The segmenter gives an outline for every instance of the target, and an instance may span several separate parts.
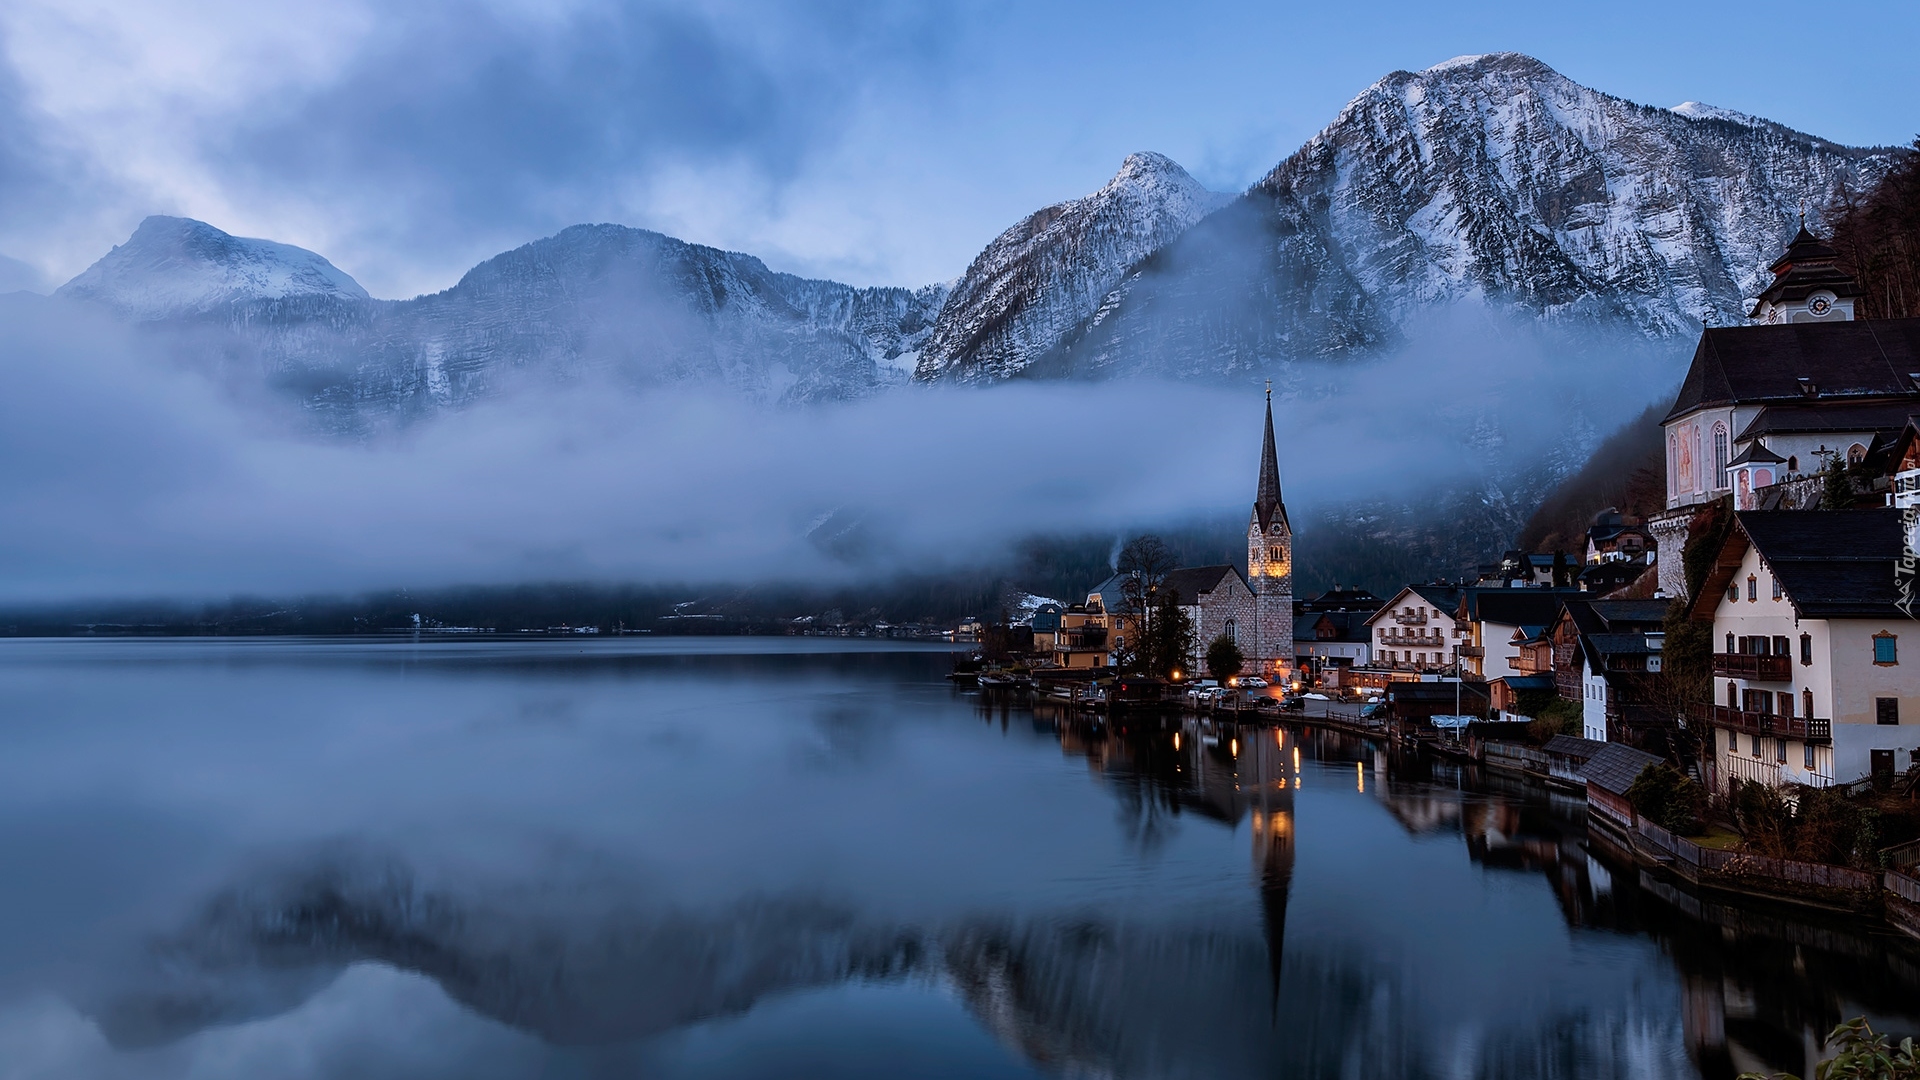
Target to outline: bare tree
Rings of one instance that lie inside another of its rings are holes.
[[[1151,612],[1154,599],[1167,576],[1174,567],[1175,558],[1172,552],[1160,538],[1146,533],[1129,541],[1121,550],[1116,569],[1126,577],[1123,587],[1129,614],[1145,615]]]

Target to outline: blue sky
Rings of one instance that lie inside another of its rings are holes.
[[[1852,144],[1906,143],[1920,131],[1910,52],[1920,35],[1920,5],[1255,3],[1219,1],[929,4],[852,1],[508,0],[492,3],[240,0],[131,4],[102,0],[14,0],[0,7],[0,259],[0,286],[37,276],[42,288],[78,271],[150,213],[177,213],[320,250],[383,297],[444,288],[477,260],[579,221],[618,221],[763,256],[774,268],[862,283],[918,284],[955,276],[990,237],[1035,208],[1097,188],[1133,149],[1161,150],[1218,190],[1243,188],[1330,120],[1344,102],[1382,75],[1473,52],[1526,51],[1585,85],[1654,105],[1701,99]]]

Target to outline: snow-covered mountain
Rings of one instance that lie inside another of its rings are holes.
[[[58,290],[58,295],[103,303],[139,321],[197,315],[238,303],[315,296],[365,301],[369,295],[353,278],[313,251],[268,240],[236,237],[205,223],[187,218],[152,216],[145,219],[129,239]]]
[[[1080,324],[1050,342],[1041,331],[1021,344],[1036,373],[1152,372],[1182,376],[1216,376],[1363,353],[1394,341],[1407,318],[1432,305],[1474,299],[1534,316],[1621,321],[1652,337],[1689,336],[1701,325],[1736,322],[1805,209],[1816,227],[1843,191],[1871,184],[1897,151],[1848,148],[1762,120],[1692,102],[1670,110],[1640,105],[1579,86],[1530,56],[1504,53],[1455,59],[1418,73],[1395,72],[1352,99],[1331,124],[1236,200],[1135,265]],[[921,364],[921,378],[1005,377],[1015,371],[1005,352],[961,351]],[[1077,304],[1078,281],[1030,286]],[[958,289],[941,322],[964,321]]]
[[[1095,311],[1102,297],[1138,262],[1231,198],[1205,189],[1172,160],[1155,152],[1130,154],[1115,177],[1094,194],[1041,209],[998,236],[973,262],[955,286],[921,355],[917,377],[929,381],[950,372],[962,379],[993,379],[1019,371]]]
[[[246,253],[294,252],[331,271],[318,255],[260,241],[216,242],[226,234],[198,222],[150,218],[135,236],[60,290],[62,297],[106,302],[166,339],[184,339],[196,354],[246,359],[335,431],[353,432],[388,419],[410,419],[486,397],[517,377],[563,380],[598,371],[634,388],[698,385],[730,388],[764,400],[796,402],[852,398],[909,380],[947,288],[860,288],[770,271],[759,259],[618,225],[581,225],[494,257],[474,268],[449,290],[404,301],[373,300],[342,274],[346,287],[321,288]],[[237,279],[253,284],[217,292],[204,283]]]

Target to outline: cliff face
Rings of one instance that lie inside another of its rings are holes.
[[[949,295],[915,372],[921,380],[985,381],[1020,372],[1088,317],[1135,263],[1166,244],[1206,214],[1229,201],[1229,197],[1208,191],[1171,160],[1153,152],[1129,155],[1116,177],[1094,194],[1039,210],[997,237],[972,263]]]

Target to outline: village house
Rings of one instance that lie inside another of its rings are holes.
[[[1830,511],[1741,511],[1691,611],[1694,619],[1713,621],[1715,702],[1699,706],[1700,717],[1713,727],[1709,781],[1723,795],[1733,780],[1825,786],[1868,776],[1888,777],[1920,759],[1920,674],[1915,674],[1916,622],[1901,606],[1906,541],[1899,509]]]
[[[1322,687],[1344,686],[1343,673],[1368,666],[1372,652],[1368,611],[1309,611],[1295,616],[1295,652],[1302,678]]]
[[[1649,729],[1668,725],[1672,718],[1652,696],[1654,684],[1648,677],[1663,673],[1664,621],[1668,605],[1665,600],[1621,600],[1566,598],[1542,636],[1549,649],[1556,691],[1561,698],[1582,705],[1583,737],[1593,741],[1644,741]]]
[[[1756,508],[1779,500],[1781,482],[1817,473],[1827,462],[1861,463],[1876,443],[1898,433],[1907,414],[1920,412],[1920,319],[1853,320],[1852,299],[1859,291],[1837,264],[1834,249],[1802,229],[1771,268],[1776,278],[1751,312],[1754,325],[1704,329],[1688,372],[1664,423],[1667,511],[1647,521],[1660,553],[1660,586],[1669,597],[1685,594],[1684,569],[1680,557],[1696,507],[1731,494],[1737,508]]]
[[[1636,561],[1645,558],[1652,548],[1652,541],[1642,518],[1622,513],[1616,507],[1609,507],[1595,516],[1587,530],[1585,561],[1589,564],[1616,561]]]
[[[1469,674],[1486,681],[1515,671],[1513,662],[1518,654],[1518,631],[1528,627],[1530,636],[1548,624],[1560,609],[1563,598],[1576,595],[1573,589],[1476,587],[1464,590],[1456,614],[1457,624],[1464,628],[1466,667]]]
[[[1459,650],[1466,645],[1466,630],[1455,617],[1463,591],[1459,586],[1410,584],[1366,620],[1372,653],[1370,668],[1378,672],[1415,673],[1437,673],[1454,668]]]

